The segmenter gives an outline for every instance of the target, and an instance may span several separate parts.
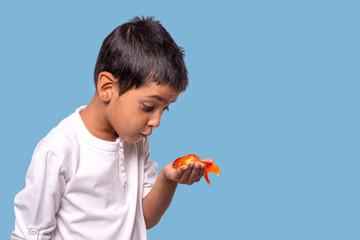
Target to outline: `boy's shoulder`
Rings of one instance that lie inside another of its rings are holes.
[[[50,131],[38,144],[35,151],[39,149],[47,152],[51,152],[57,155],[62,158],[66,158],[68,154],[73,154],[76,149],[78,138],[77,138],[74,126],[74,114],[71,115],[62,120],[59,124]]]

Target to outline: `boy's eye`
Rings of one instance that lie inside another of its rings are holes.
[[[145,104],[143,104],[143,110],[146,112],[150,112],[154,110],[156,108],[154,106],[150,106]],[[165,107],[163,110],[163,111],[167,110],[165,111],[169,111],[169,107]]]
[[[145,110],[143,111],[150,112],[154,110],[154,107],[143,104],[143,108]]]

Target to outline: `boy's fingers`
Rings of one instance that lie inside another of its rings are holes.
[[[198,163],[197,162],[194,166],[193,171],[192,171],[190,176],[189,179],[189,183],[192,184],[192,183],[200,181],[201,177],[200,173],[201,169],[201,165]]]
[[[184,173],[188,168],[187,166],[182,166],[181,168],[177,169],[176,174],[176,179],[179,180],[181,179]]]
[[[214,163],[214,160],[210,158],[205,158],[207,159],[202,159],[203,163],[204,162]]]
[[[187,165],[180,167],[177,172],[176,178],[179,183],[184,184],[190,185],[201,180],[201,179],[204,174],[205,168],[205,164],[199,163],[194,163],[192,162]]]
[[[183,173],[180,179],[180,183],[182,183],[183,184],[188,183],[189,178],[193,169],[194,165],[193,163],[190,163],[187,165],[188,167]]]
[[[205,164],[201,164],[199,172],[199,182],[200,180],[204,174],[205,170],[205,166],[206,168]]]

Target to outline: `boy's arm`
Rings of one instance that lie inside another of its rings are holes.
[[[177,169],[173,169],[172,164],[167,164],[158,176],[154,185],[151,190],[148,194],[143,200],[143,212],[147,229],[151,228],[157,224],[169,206],[172,200],[174,194],[177,187],[178,183],[190,185],[200,180],[204,173],[205,168],[205,164],[194,163],[192,162],[187,165],[181,167]],[[201,161],[213,162],[213,159],[205,159]]]
[[[58,210],[61,196],[65,189],[66,181],[68,177],[68,172],[60,158],[51,152],[37,149],[34,154],[26,177],[26,185],[24,189],[16,195],[14,200],[15,222],[15,228],[11,235],[11,240],[40,239],[50,239],[51,234],[56,226],[56,222],[55,215]]]

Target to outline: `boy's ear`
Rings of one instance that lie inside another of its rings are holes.
[[[97,87],[97,91],[101,100],[105,102],[109,102],[111,100],[112,96],[114,93],[114,87],[118,87],[115,85],[117,82],[117,80],[111,73],[107,72],[101,72],[98,77]]]

